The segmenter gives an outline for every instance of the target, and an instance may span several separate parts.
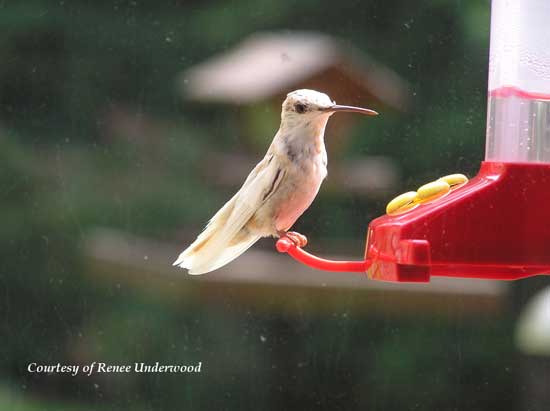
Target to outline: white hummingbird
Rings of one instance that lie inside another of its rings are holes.
[[[327,174],[327,155],[324,142],[324,132],[329,117],[336,112],[355,112],[368,115],[378,115],[375,111],[358,107],[338,105],[325,94],[313,90],[303,89],[290,92],[282,105],[281,124],[265,156],[253,169],[238,192],[216,213],[196,240],[180,255],[173,265],[188,269],[190,274],[203,274],[217,269],[235,259],[262,237],[277,237],[286,236],[302,248],[308,242],[304,235],[294,232],[288,232],[294,223],[311,204],[318,193],[321,184]]]

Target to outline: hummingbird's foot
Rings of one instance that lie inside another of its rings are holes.
[[[284,237],[285,236],[291,240],[297,247],[302,248],[306,246],[308,241],[306,236],[296,232],[291,231],[289,232],[284,233]]]

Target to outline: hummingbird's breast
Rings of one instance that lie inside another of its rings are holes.
[[[324,145],[320,151],[316,149],[303,151],[294,155],[286,154],[289,162],[285,178],[284,187],[281,187],[279,198],[273,200],[276,201],[275,225],[277,230],[288,230],[302,214],[311,204],[315,198],[323,181],[327,174],[327,157]]]

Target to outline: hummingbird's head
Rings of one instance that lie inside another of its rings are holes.
[[[330,116],[336,112],[345,111],[352,112],[356,112],[367,115],[377,115],[378,113],[372,110],[358,107],[337,105],[328,95],[317,91],[306,89],[300,89],[289,93],[282,105],[282,123],[289,126],[301,124],[321,122],[324,125]]]

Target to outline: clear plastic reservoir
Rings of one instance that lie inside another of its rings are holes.
[[[493,0],[491,14],[491,40],[489,66],[489,80],[486,161],[521,162],[550,162],[550,0]]]

